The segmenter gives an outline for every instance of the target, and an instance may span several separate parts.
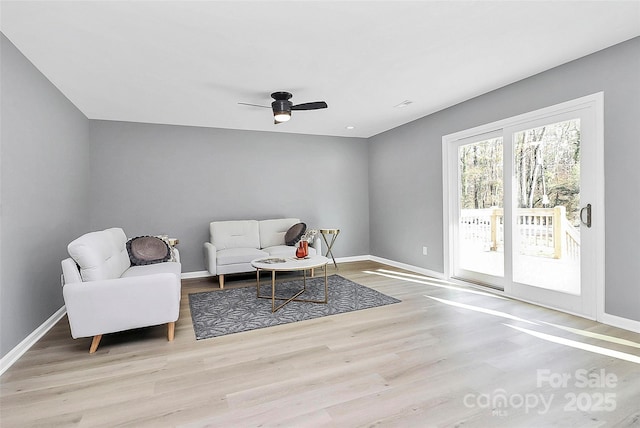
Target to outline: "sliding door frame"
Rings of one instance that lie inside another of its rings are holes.
[[[499,290],[504,291],[506,283],[507,272],[505,271],[502,276],[493,275],[489,273],[485,273],[470,271],[463,268],[454,269],[455,260],[460,258],[460,245],[451,245],[449,254],[450,268],[447,274],[448,278],[460,279],[469,282],[475,282]],[[458,154],[460,147],[497,138],[502,138],[502,129],[495,129],[488,132],[473,135],[468,137],[456,139],[449,142],[449,150],[454,153]],[[449,199],[449,212],[454,213],[459,211],[460,189],[457,182],[449,187],[447,195]],[[451,218],[449,224],[449,230],[451,242],[458,242],[459,232],[459,224]],[[447,164],[449,171],[457,171],[458,167],[458,156],[448,156],[448,159],[443,159]],[[506,255],[510,244],[505,235],[504,243],[505,247],[504,255]],[[503,267],[506,268],[508,264],[503,261]],[[456,275],[464,275],[464,278],[459,277]],[[507,212],[505,206],[505,217]],[[505,229],[505,234],[509,232]]]
[[[604,317],[605,244],[604,173],[604,128],[603,124],[604,94],[600,92],[594,94],[476,127],[447,135],[442,137],[443,197],[443,254],[445,278],[455,281],[466,283],[466,281],[454,278],[454,250],[456,245],[454,241],[455,235],[454,231],[457,226],[454,222],[451,213],[455,213],[458,205],[458,185],[457,180],[452,180],[452,174],[457,171],[457,165],[453,165],[452,158],[457,156],[457,152],[460,140],[464,140],[518,127],[523,124],[587,107],[592,107],[595,114],[595,135],[594,148],[597,161],[594,167],[594,174],[596,182],[594,203],[592,203],[593,217],[599,226],[595,229],[595,253],[594,257],[596,265],[595,308],[591,313],[595,314],[595,319],[600,320]],[[510,273],[505,265],[505,281],[511,281]],[[505,245],[512,240],[505,233]],[[505,217],[510,214],[505,203]],[[508,292],[495,290],[499,293],[509,295]],[[510,141],[505,137],[503,147]],[[531,302],[542,306],[546,306],[537,302]],[[505,258],[508,253],[505,246]],[[584,317],[584,314],[575,314]],[[508,291],[510,287],[504,287]],[[519,300],[523,299],[513,296]]]

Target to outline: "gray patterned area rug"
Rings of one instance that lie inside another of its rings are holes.
[[[316,318],[396,303],[401,301],[369,288],[334,274],[328,277],[328,304],[323,304],[292,301],[275,313],[271,313],[271,299],[260,299],[256,297],[256,287],[247,287],[189,294],[189,301],[193,324],[197,340]],[[307,289],[299,298],[303,299],[324,300],[324,277],[307,279]],[[276,297],[288,297],[302,289],[302,280],[293,280],[276,284]],[[261,282],[261,296],[271,295],[271,286],[270,281]],[[275,301],[278,306],[283,301]]]

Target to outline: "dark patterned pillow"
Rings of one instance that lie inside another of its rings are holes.
[[[151,236],[141,236],[129,240],[126,245],[130,260],[132,265],[147,265],[169,261],[171,257],[171,252],[170,248],[165,241],[159,238]]]
[[[289,228],[284,237],[286,245],[290,246],[294,246],[298,242],[302,236],[306,231],[306,224],[301,222],[296,224],[295,224]]]

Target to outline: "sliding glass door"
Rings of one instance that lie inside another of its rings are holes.
[[[482,284],[505,291],[509,295],[589,317],[595,317],[598,280],[602,278],[602,257],[598,257],[598,237],[602,227],[602,210],[594,217],[594,206],[601,206],[603,199],[599,186],[602,173],[600,151],[598,142],[598,112],[596,99],[582,100],[502,121],[499,128],[488,132],[445,138],[447,182],[445,201],[448,213],[445,219],[446,231],[448,270],[451,277]]]

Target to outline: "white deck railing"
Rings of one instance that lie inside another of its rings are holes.
[[[520,236],[520,251],[526,254],[539,254],[559,259],[565,257],[578,258],[580,250],[580,239],[579,232],[567,221],[565,207],[560,206],[552,208],[517,208],[515,227]],[[465,209],[461,210],[459,231],[461,238],[485,244],[490,251],[497,251],[503,248],[504,242],[504,213],[502,208],[491,208],[487,209]]]

